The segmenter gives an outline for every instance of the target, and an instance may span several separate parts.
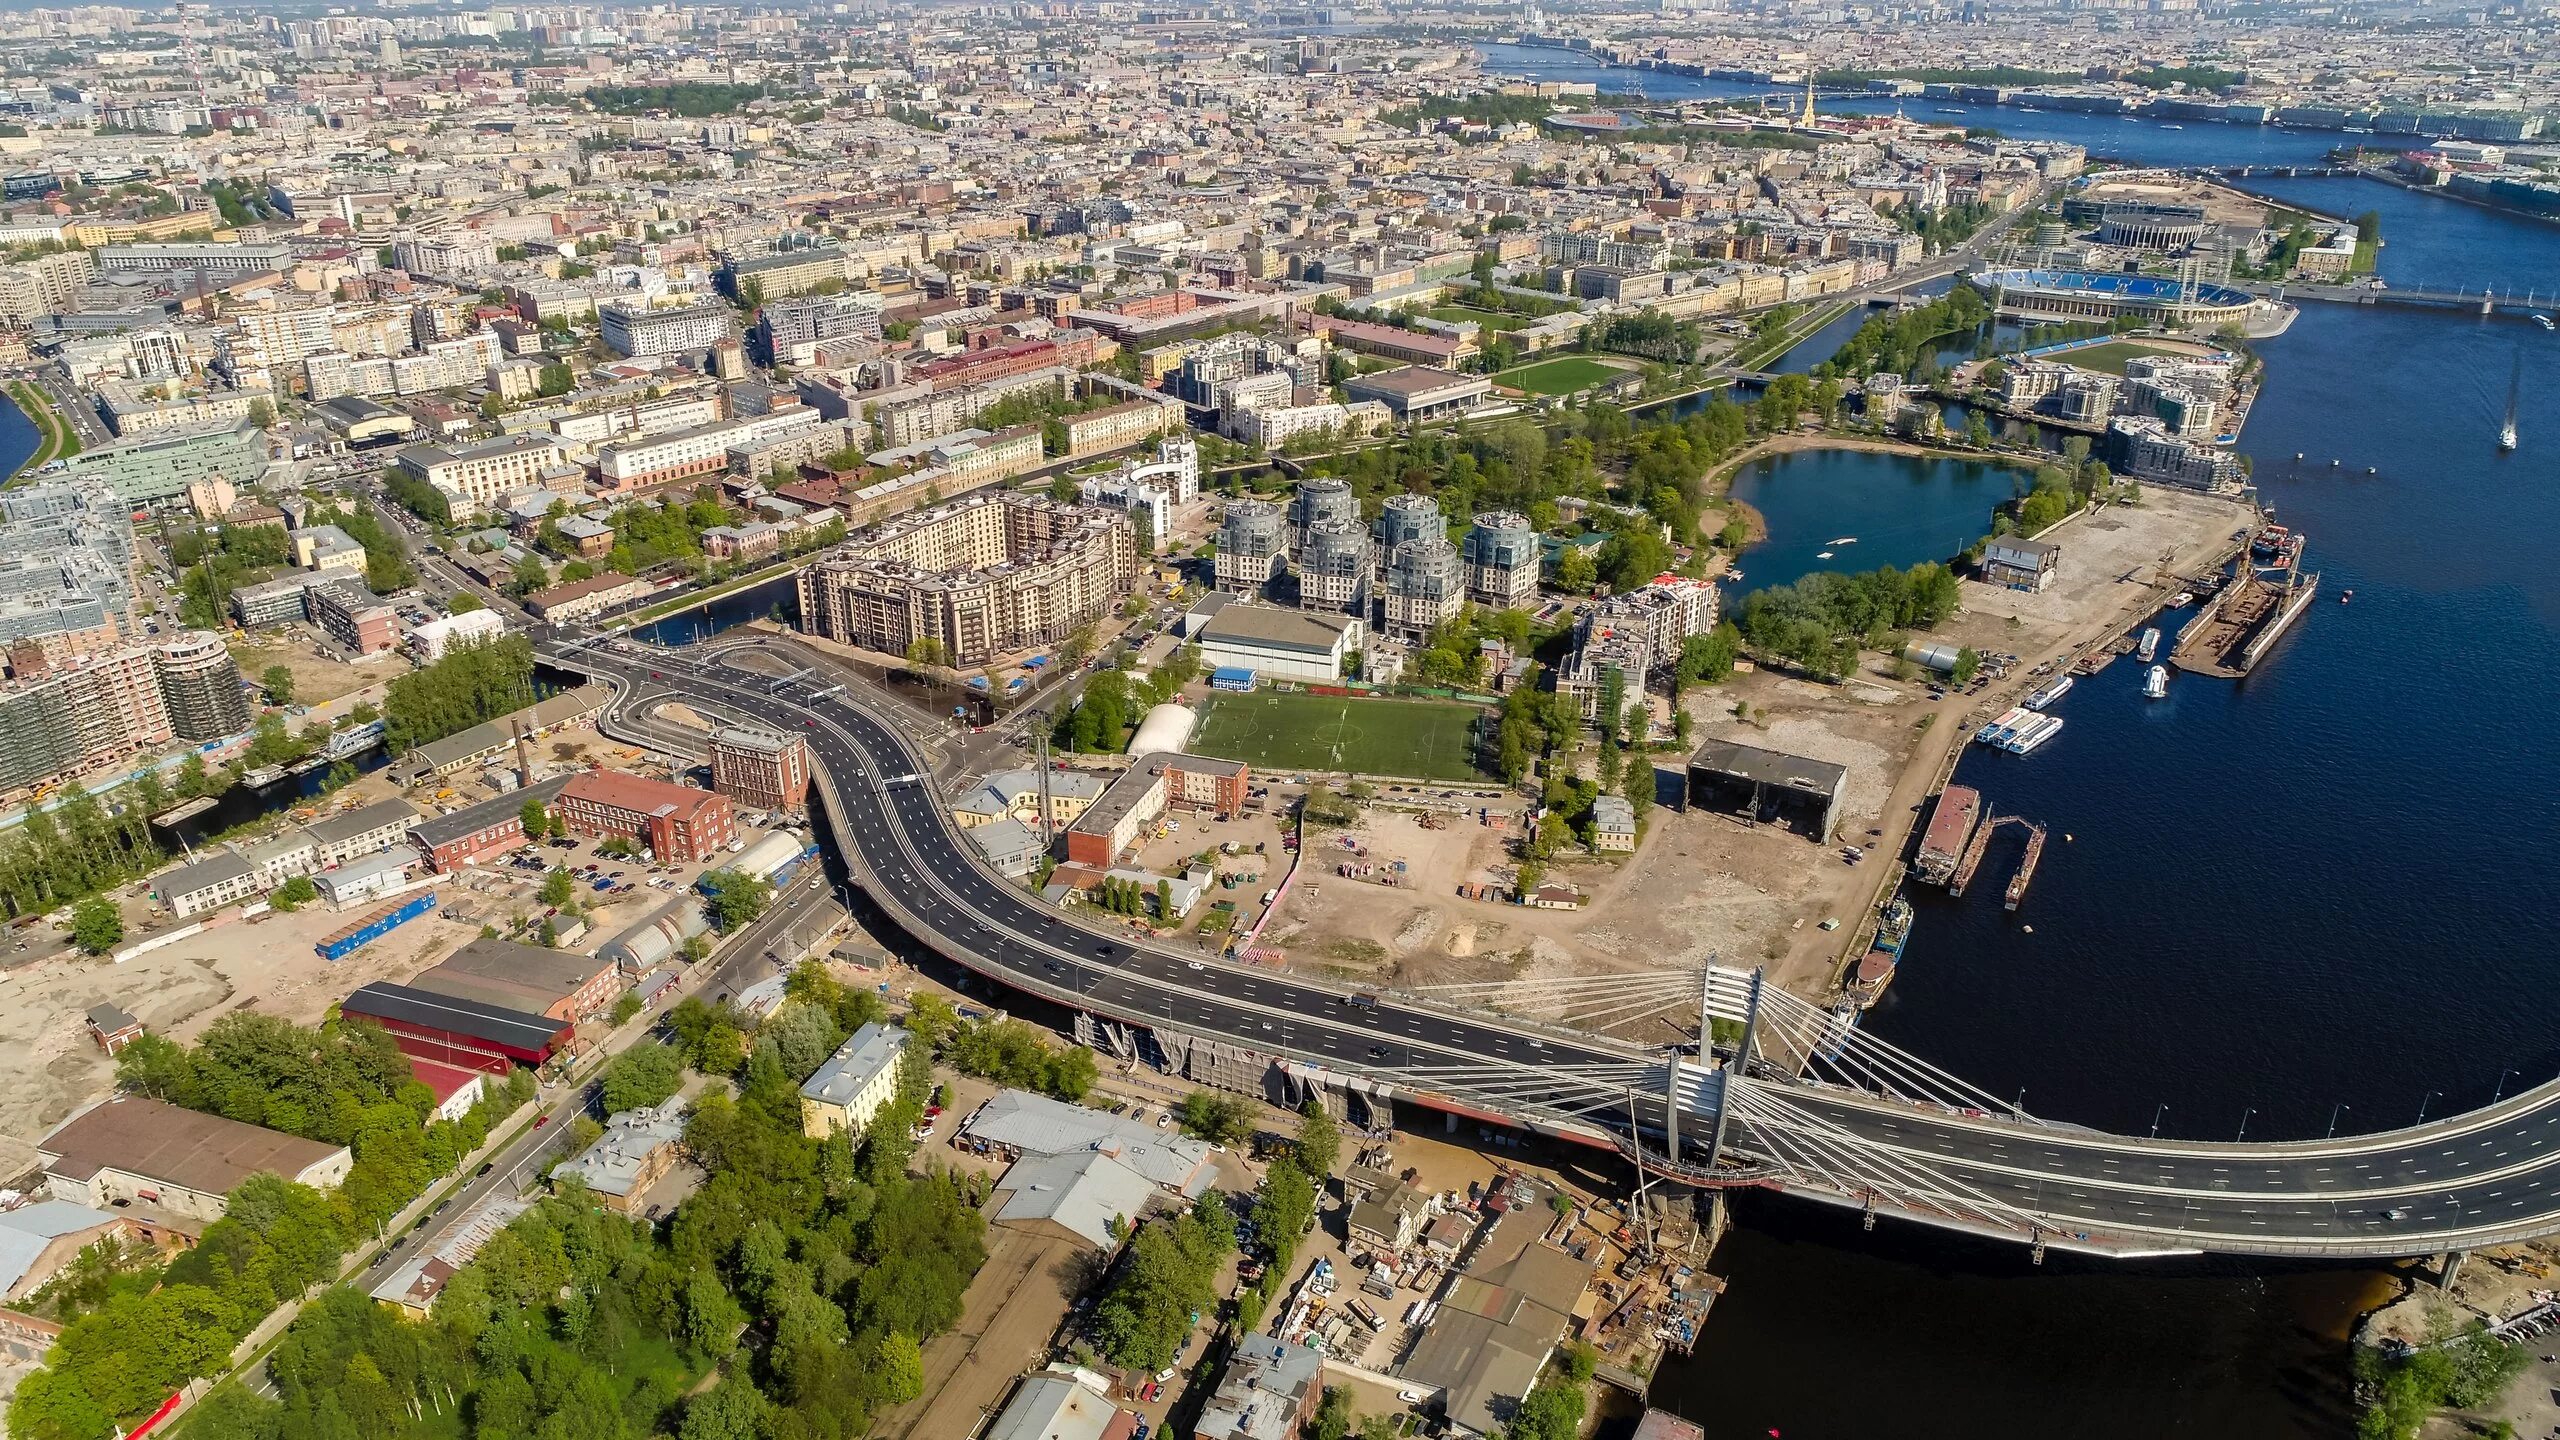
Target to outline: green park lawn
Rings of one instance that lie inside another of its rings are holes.
[[[1579,356],[1568,356],[1527,364],[1496,374],[1493,378],[1498,383],[1534,394],[1556,396],[1573,394],[1604,382],[1618,373],[1618,368],[1597,360]]]
[[[1266,771],[1321,770],[1452,781],[1485,778],[1474,762],[1473,726],[1481,711],[1470,705],[1429,701],[1322,696],[1295,692],[1245,695],[1217,693],[1207,701],[1191,748],[1202,754],[1245,762]]]

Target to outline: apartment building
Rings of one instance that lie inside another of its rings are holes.
[[[598,448],[596,466],[600,488],[616,492],[635,491],[729,469],[731,448],[793,434],[818,423],[820,414],[810,407],[794,406],[777,411],[616,442]]]
[[[0,318],[23,325],[70,310],[83,287],[95,276],[95,263],[88,251],[70,250],[0,266]]]
[[[901,655],[917,640],[938,640],[952,665],[976,666],[1008,653],[1051,645],[1118,605],[1137,584],[1137,554],[1128,516],[1103,507],[1063,504],[1035,495],[1011,493],[974,495],[882,525],[832,550],[799,574],[803,629],[836,642]]]
[[[633,357],[675,354],[705,349],[731,338],[731,312],[729,306],[710,299],[684,305],[652,307],[643,302],[621,301],[600,306],[598,312],[603,342],[618,354]]]
[[[410,446],[397,453],[396,462],[401,471],[430,484],[445,495],[457,519],[472,515],[520,491],[537,487],[544,472],[561,463],[560,451],[550,438],[536,435],[513,435],[452,447],[429,445]]]

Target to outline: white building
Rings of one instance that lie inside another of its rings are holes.
[[[1339,683],[1344,677],[1345,656],[1363,647],[1366,627],[1360,617],[1251,604],[1231,604],[1218,611],[1197,634],[1203,663],[1212,668],[1248,668],[1261,677],[1319,683]]]
[[[483,609],[434,619],[408,629],[405,643],[421,664],[431,664],[442,658],[452,647],[482,642],[503,633],[504,623],[496,611]]]
[[[730,309],[716,301],[702,301],[686,305],[655,308],[624,301],[598,307],[602,338],[607,346],[626,356],[665,355],[703,349],[730,338]]]
[[[812,1138],[822,1138],[839,1131],[859,1133],[897,1092],[901,1056],[909,1037],[906,1030],[874,1022],[865,1024],[810,1076],[800,1090],[804,1132]]]

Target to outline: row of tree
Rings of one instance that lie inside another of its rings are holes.
[[[531,705],[535,700],[532,642],[527,636],[510,634],[452,648],[436,663],[392,680],[384,705],[385,739],[395,755]]]
[[[1860,574],[1812,573],[1790,585],[1756,590],[1744,598],[1737,626],[1741,635],[1754,650],[1786,660],[1813,674],[1836,676],[1851,673],[1860,647],[1878,645],[1891,631],[1930,627],[1953,613],[1961,597],[1956,574],[1943,564],[1927,562],[1904,571],[1889,566]]]

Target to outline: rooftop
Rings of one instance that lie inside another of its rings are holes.
[[[47,1172],[83,1182],[108,1168],[205,1194],[223,1195],[254,1173],[271,1173],[291,1178],[342,1153],[344,1149],[140,1096],[118,1094],[82,1109],[44,1138],[36,1148],[49,1158]]]

